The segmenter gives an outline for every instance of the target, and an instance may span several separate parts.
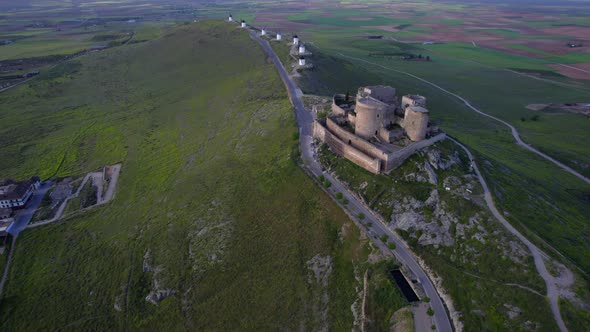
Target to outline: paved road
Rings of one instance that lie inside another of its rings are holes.
[[[361,212],[366,216],[362,221],[355,220],[365,225],[372,223],[370,232],[376,245],[384,251],[391,252],[387,246],[378,239],[385,234],[389,242],[394,242],[397,247],[393,252],[396,258],[410,270],[424,289],[426,296],[430,298],[430,303],[435,313],[434,319],[438,331],[452,332],[451,324],[443,303],[432,282],[418,263],[417,259],[397,234],[393,232],[356,197],[351,194],[343,185],[330,174],[322,172],[321,166],[315,158],[312,146],[312,129],[313,117],[311,113],[305,109],[300,97],[300,91],[291,79],[279,59],[270,45],[266,40],[259,37],[256,32],[250,31],[251,37],[259,43],[273,62],[288,91],[291,102],[293,106],[300,133],[300,148],[305,166],[313,175],[318,176],[322,175],[333,184],[329,191],[334,199],[336,192],[341,192],[348,201],[345,211],[355,219]]]
[[[508,127],[511,131],[513,137],[518,145],[544,158],[557,166],[582,180],[590,185],[590,179],[584,176],[573,169],[531,146],[523,141],[515,127],[505,121],[482,111],[475,107],[464,98],[454,93],[453,93],[438,85],[422,78],[407,72],[394,69],[375,63],[362,59],[345,55],[341,53],[338,54],[346,58],[352,59],[366,63],[409,76],[434,87],[458,99],[462,102],[469,108],[477,113],[492,119],[501,123]]]
[[[562,319],[558,304],[559,294],[555,279],[548,271],[543,260],[549,257],[525,237],[508,222],[497,209],[493,201],[493,198],[485,180],[475,162],[472,154],[466,147],[454,139],[449,137],[453,141],[461,147],[468,155],[475,171],[484,190],[484,196],[487,206],[493,214],[507,230],[520,239],[529,249],[533,256],[536,268],[541,277],[544,279],[547,289],[547,294],[553,314],[558,326],[561,331],[568,331]]]
[[[47,191],[51,186],[51,181],[45,181],[33,195],[29,200],[27,204],[25,209],[18,211],[15,221],[11,227],[9,232],[14,236],[18,235],[21,231],[25,229],[32,218],[35,211],[41,202],[44,196]]]

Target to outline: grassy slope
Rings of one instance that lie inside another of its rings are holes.
[[[509,241],[517,241],[516,238],[503,229],[485,208],[473,202],[478,201],[483,204],[480,196],[483,191],[479,186],[473,190],[475,195],[473,200],[466,200],[460,195],[446,192],[443,183],[444,179],[451,176],[462,177],[470,173],[467,156],[461,151],[462,164],[443,171],[437,170],[438,185],[407,181],[405,175],[417,172],[416,163],[423,164],[425,157],[415,154],[389,176],[376,176],[364,170],[345,159],[334,155],[328,149],[322,149],[320,157],[324,166],[334,172],[367,202],[371,202],[372,208],[388,221],[392,213],[392,202],[400,202],[409,197],[423,202],[429,197],[431,190],[438,189],[441,202],[447,211],[458,218],[458,224],[451,224],[450,231],[456,241],[448,246],[420,245],[417,240],[421,235],[411,231],[400,233],[409,244],[443,280],[443,285],[454,301],[455,308],[461,312],[461,320],[465,323],[465,331],[478,331],[517,330],[522,329],[527,319],[538,324],[541,331],[551,331],[556,328],[547,303],[540,304],[541,296],[504,284],[513,283],[528,287],[542,293],[546,292],[544,282],[537,273],[531,256],[526,256],[520,264],[506,257],[505,253],[510,251]],[[464,238],[456,234],[460,224],[468,224],[468,220],[474,216],[479,216],[482,221],[479,226],[483,231],[485,243],[481,243],[472,236],[479,231],[467,231]],[[459,149],[455,144],[447,140],[435,145],[445,159]],[[505,303],[518,306],[523,313],[514,319],[507,318]],[[433,214],[432,210],[421,208],[415,211],[426,217]]]
[[[59,67],[30,84],[0,95],[0,122],[11,124],[0,131],[1,138],[13,144],[2,147],[2,155],[19,156],[13,161],[0,162],[2,174],[20,178],[39,173],[43,178],[82,173],[102,165],[123,161],[116,200],[79,218],[22,233],[0,311],[1,330],[72,329],[238,329],[313,328],[320,319],[312,308],[318,285],[308,284],[306,262],[317,254],[333,256],[335,264],[329,286],[329,325],[337,329],[349,329],[353,321],[350,306],[356,299],[354,271],[369,253],[354,228],[339,241],[339,228],[349,220],[302,172],[293,161],[295,124],[283,87],[274,69],[244,32],[224,24],[205,22],[180,28],[158,40],[102,52]],[[175,293],[155,306],[144,299],[157,283],[160,289],[171,289]],[[114,310],[115,302],[123,311]]]

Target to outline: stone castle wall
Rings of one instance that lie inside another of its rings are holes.
[[[363,152],[363,153],[372,157],[387,161],[388,157],[387,153],[378,148],[374,145],[367,141],[347,131],[341,127],[335,122],[331,119],[329,117],[326,121],[326,125],[330,132],[346,143],[350,145]]]
[[[364,153],[355,147],[344,142],[342,140],[332,133],[318,121],[314,121],[313,128],[313,136],[319,139],[330,147],[334,153],[346,158],[363,168],[375,174],[379,174],[381,170],[381,161]]]
[[[343,94],[337,94],[333,96],[332,100],[332,104],[331,109],[332,107],[332,112],[338,115],[345,115],[345,110],[336,104],[336,99],[340,99],[343,100],[345,99],[345,95]]]
[[[383,169],[387,173],[398,167],[408,158],[413,154],[419,150],[423,148],[431,145],[446,138],[446,133],[442,133],[428,139],[413,143],[394,153],[392,153],[389,160]]]

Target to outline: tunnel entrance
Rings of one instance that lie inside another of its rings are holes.
[[[399,269],[389,271],[390,276],[396,283],[402,292],[404,296],[410,303],[420,301],[417,295],[405,277]]]

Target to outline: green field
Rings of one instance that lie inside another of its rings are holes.
[[[2,147],[2,154],[20,155],[20,159],[0,163],[1,172],[17,179],[40,173],[43,179],[82,174],[106,164],[123,163],[116,197],[111,203],[60,223],[23,232],[20,236],[0,309],[0,330],[212,329],[217,330],[264,329],[313,329],[325,325],[337,330],[350,329],[353,323],[351,306],[358,297],[356,289],[368,264],[366,259],[371,250],[348,217],[298,168],[294,118],[283,87],[273,67],[244,31],[227,24],[204,22],[178,27],[155,41],[112,49],[63,64],[26,85],[0,95],[0,122],[11,124],[1,128],[0,138],[12,144]],[[374,277],[376,288],[388,296],[386,301],[377,299],[376,309],[370,312],[379,321],[387,321],[389,314],[405,304],[398,289]],[[326,286],[313,282],[307,262],[316,255],[332,257],[332,271]],[[168,293],[157,305],[145,301],[151,290]],[[323,293],[330,301],[322,302]]]

